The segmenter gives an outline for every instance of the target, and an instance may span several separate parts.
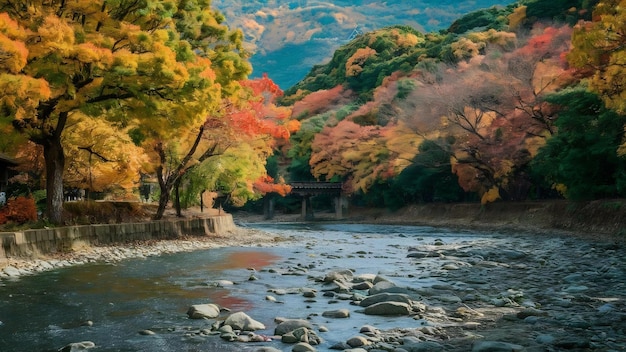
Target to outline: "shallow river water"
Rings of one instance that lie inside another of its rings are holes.
[[[308,319],[315,327],[326,327],[318,334],[323,340],[316,350],[324,351],[358,334],[362,326],[371,325],[382,331],[394,331],[379,336],[379,347],[398,348],[398,341],[410,331],[421,340],[434,342],[431,350],[470,351],[477,341],[498,341],[530,351],[592,350],[601,351],[620,351],[626,349],[626,248],[609,243],[598,243],[556,236],[453,231],[428,227],[333,224],[251,224],[247,225],[290,238],[274,247],[213,249],[128,260],[113,264],[100,263],[59,269],[17,279],[0,281],[0,351],[55,351],[71,342],[92,341],[100,351],[253,351],[264,345],[291,352],[292,346],[276,341],[260,343],[227,342],[217,337],[197,333],[210,327],[213,321],[188,319],[186,311],[192,304],[215,303],[234,312],[243,311],[267,327],[258,334],[273,335],[276,317]],[[328,271],[350,269],[357,275],[374,274],[384,277],[423,302],[427,309],[418,316],[375,316],[362,314],[349,300],[322,294],[325,288],[320,281]],[[350,317],[341,319],[325,317],[324,312],[343,308],[350,310]],[[315,290],[315,298],[302,296],[304,290]],[[145,330],[153,331],[151,335],[139,334]]]

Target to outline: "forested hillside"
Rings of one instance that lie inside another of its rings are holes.
[[[291,147],[277,159],[277,165],[288,165],[278,171],[289,175],[290,180],[323,180],[344,182],[345,190],[360,204],[397,208],[411,203],[436,202],[518,200],[558,198],[577,200],[626,196],[626,169],[624,67],[624,36],[626,12],[623,1],[574,1],[524,0],[506,7],[494,7],[466,14],[444,31],[424,33],[408,26],[392,26],[362,34],[336,51],[329,63],[315,66],[303,80],[285,92],[281,103],[292,107],[293,117],[301,121],[301,130],[291,137]]]
[[[454,20],[471,11],[496,5],[508,5],[515,0],[479,0],[469,1],[447,0],[390,0],[386,1],[364,0],[341,0],[325,1],[303,0],[255,0],[213,0],[213,5],[225,14],[226,22],[232,27],[242,29],[245,36],[246,48],[253,54],[250,59],[253,66],[252,77],[259,77],[264,73],[269,74],[284,90],[302,79],[313,65],[328,61],[335,49],[347,43],[357,34],[371,31],[391,25],[408,25],[422,32],[432,32],[448,27]]]

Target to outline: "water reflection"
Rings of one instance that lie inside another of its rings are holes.
[[[259,269],[269,265],[277,261],[280,257],[276,255],[262,251],[248,251],[244,252],[233,252],[228,254],[224,260],[214,264],[208,269],[213,270],[223,270],[241,268],[250,268]]]
[[[127,260],[116,264],[91,264],[48,272],[14,281],[4,281],[0,293],[0,351],[37,351],[56,350],[68,343],[85,340],[95,341],[98,346],[116,346],[112,350],[140,351],[144,349],[132,347],[139,338],[136,331],[150,328],[167,330],[182,324],[198,324],[187,319],[186,312],[190,305],[209,302],[233,309],[248,310],[254,305],[241,296],[233,295],[232,289],[211,285],[215,280],[228,279],[236,282],[248,280],[249,271],[240,269],[253,268],[259,270],[279,259],[278,255],[267,251],[229,248],[187,253],[180,253],[151,258]],[[148,350],[160,350],[158,339],[151,339]],[[88,326],[87,321],[93,321],[93,326]],[[179,350],[177,346],[166,350]]]
[[[353,268],[359,273],[380,273],[392,277],[400,285],[432,284],[438,279],[428,276],[428,268],[416,268],[412,262],[405,259],[405,248],[409,243],[432,242],[435,236],[466,236],[417,227],[391,227],[337,224],[324,226],[288,226],[269,230],[299,239],[288,248],[257,248],[253,249],[227,248],[167,255],[153,258],[127,260],[117,264],[94,264],[60,270],[22,279],[18,282],[7,282],[6,287],[0,287],[0,318],[5,324],[0,326],[0,351],[38,351],[55,350],[71,342],[87,340],[95,342],[99,351],[240,351],[242,346],[223,342],[218,338],[195,339],[185,336],[188,329],[206,329],[213,321],[187,319],[186,312],[191,304],[214,303],[235,311],[244,311],[267,326],[270,334],[277,316],[300,317],[329,309],[326,300],[305,303],[299,295],[284,295],[277,297],[279,304],[264,299],[269,288],[288,289],[311,286],[309,275],[321,276],[330,268]],[[355,314],[348,323],[337,324],[325,337],[330,343],[334,338],[350,332],[353,327],[367,324],[373,318]],[[289,275],[281,275],[280,270],[290,268],[310,268],[307,274],[297,271]],[[152,329],[158,335],[142,336],[137,333],[144,329]],[[234,285],[222,287],[213,284],[221,280],[233,281]],[[279,262],[278,271],[262,270]],[[261,279],[255,281],[248,280],[253,273]],[[86,320],[93,321],[93,326],[83,325]],[[387,320],[382,319],[377,323],[384,327]]]

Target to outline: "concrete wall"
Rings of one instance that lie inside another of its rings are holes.
[[[213,234],[222,234],[235,229],[235,225],[231,213],[203,218],[199,218],[175,220],[165,220],[139,223],[105,224],[60,227],[56,228],[26,230],[22,232],[0,232],[0,239],[2,246],[0,250],[0,265],[9,258],[32,258],[42,255],[68,251],[78,246],[85,245],[98,245],[121,244],[136,241],[158,239],[175,239],[184,236],[205,236]]]

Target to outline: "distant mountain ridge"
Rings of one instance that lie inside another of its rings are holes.
[[[446,0],[391,0],[383,2],[370,0],[349,1],[345,0],[323,1],[299,0],[275,0],[255,1],[233,0],[214,0],[212,6],[225,14],[227,23],[234,28],[240,28],[244,31],[249,50],[255,53],[251,59],[254,70],[252,77],[258,77],[266,72],[283,90],[291,87],[305,76],[314,65],[321,64],[329,60],[336,49],[350,41],[355,35],[394,25],[408,25],[422,32],[429,32],[447,28],[458,18],[472,11],[499,5],[504,6],[515,2],[511,0],[482,0],[468,1]]]

